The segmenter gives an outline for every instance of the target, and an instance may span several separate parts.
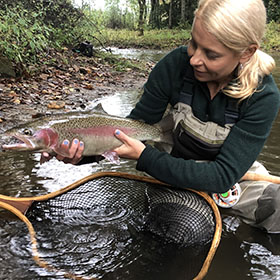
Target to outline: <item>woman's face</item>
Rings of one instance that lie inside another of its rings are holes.
[[[188,49],[188,53],[191,57],[190,62],[194,69],[194,74],[197,79],[202,82],[209,82],[222,83],[227,82],[232,79],[232,74],[240,61],[240,56],[237,56],[235,52],[226,47],[221,43],[211,34],[205,30],[199,18],[196,18],[194,24],[192,31],[192,38],[189,45]]]

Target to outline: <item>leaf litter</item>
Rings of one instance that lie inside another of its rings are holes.
[[[85,110],[89,102],[101,97],[114,94],[117,91],[125,90],[133,88],[140,89],[143,85],[151,69],[154,65],[147,62],[144,71],[128,68],[124,71],[120,72],[114,69],[114,64],[108,63],[98,56],[90,57],[86,57],[73,52],[65,48],[62,52],[51,50],[41,59],[38,67],[29,66],[28,73],[18,78],[0,78],[0,132],[19,124],[49,113],[66,112],[78,110]]]

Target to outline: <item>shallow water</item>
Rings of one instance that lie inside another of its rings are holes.
[[[77,271],[100,277],[104,279],[141,279],[151,275],[155,279],[171,279],[177,280],[186,279],[186,275],[182,272],[185,263],[191,261],[186,253],[175,248],[163,248],[150,236],[135,234],[135,229],[131,227],[129,236],[123,235],[124,229],[121,223],[116,225],[115,231],[109,230],[105,227],[101,230],[89,231],[88,225],[69,228],[64,225],[40,222],[38,226],[42,243],[42,252],[49,262],[55,257],[56,262],[59,258],[66,270],[73,267],[71,255],[64,255],[64,245],[70,253],[74,248],[80,250],[84,253],[78,265]],[[226,279],[230,280],[243,279],[280,279],[280,235],[265,234],[242,223],[238,218],[230,216],[223,216],[223,232],[221,243],[215,256],[206,279]],[[39,162],[40,154],[14,153],[0,153],[0,194],[19,197],[26,196],[34,196],[51,192],[66,186],[90,174],[100,171],[119,171],[139,174],[135,169],[135,161],[122,160],[120,166],[105,161],[79,166],[75,166],[52,160],[40,166]],[[0,212],[0,245],[1,249],[0,264],[0,279],[65,279],[61,276],[52,274],[40,268],[32,262],[27,231],[24,224]],[[280,148],[280,133],[278,128],[280,124],[280,115],[275,122],[270,136],[259,158],[272,174],[280,176],[280,166],[279,162]],[[103,108],[110,114],[122,116],[126,116],[134,105],[140,93],[133,92],[118,92],[113,96],[102,99]],[[47,238],[54,235],[63,235],[77,241],[70,244],[55,244],[57,251],[50,250],[54,245]],[[100,238],[98,255],[96,247],[92,248],[90,243],[96,238]],[[274,74],[276,81],[280,88],[280,68],[279,65]],[[147,251],[147,243],[156,253],[153,258]],[[99,209],[101,218],[110,210],[105,208]],[[115,245],[112,237],[112,232],[119,237],[118,241]],[[276,60],[280,66],[280,55],[275,55]],[[112,214],[120,217],[126,213],[121,212]],[[166,254],[168,251],[169,255],[159,259],[159,255]],[[142,275],[141,269],[147,270],[148,274]],[[93,269],[103,267],[98,273]],[[95,105],[94,100],[89,108]],[[149,58],[151,60],[158,60],[158,58]],[[83,243],[81,247],[76,246]]]
[[[113,54],[116,54],[121,56],[125,58],[133,59],[144,60],[152,62],[157,62],[165,53],[165,51],[161,51],[152,49],[144,49],[146,50],[138,49],[132,49],[134,48],[126,49],[121,49],[112,47],[111,50]]]
[[[135,215],[135,210],[127,211],[127,205],[128,193],[133,197],[140,192],[128,190],[120,199],[110,199],[110,193],[99,193],[95,189],[91,194],[93,199],[97,199],[98,195],[108,198],[108,202],[97,206],[90,214],[85,206],[84,213],[78,217],[78,222],[67,214],[68,220],[61,222],[55,220],[50,212],[50,218],[37,216],[30,218],[37,234],[40,255],[49,263],[64,270],[87,276],[110,280],[121,279],[155,279],[159,276],[163,279],[169,280],[174,275],[175,279],[192,279],[199,271],[208,248],[208,246],[198,252],[193,249],[180,248],[175,245],[166,244],[151,234],[138,229],[135,219],[131,221],[127,218]],[[0,176],[1,180],[0,193],[6,195],[17,197],[35,196],[55,191],[91,174],[101,171],[121,171],[140,175],[143,173],[135,171],[135,161],[127,160],[122,160],[120,166],[106,161],[78,166],[63,163],[53,159],[40,166],[40,153],[31,154],[27,153],[3,152],[0,156]],[[53,273],[40,268],[32,259],[28,231],[23,223],[0,211],[0,245],[2,254],[0,256],[0,279],[65,279],[61,273]],[[133,107],[140,92],[134,92],[119,92],[113,96],[104,98],[101,102],[104,110],[111,114],[125,117]],[[116,200],[124,206],[115,208],[112,205]],[[93,108],[97,103],[93,101],[88,108]],[[119,193],[119,188],[115,188],[114,192]],[[93,217],[89,224],[88,220],[89,216]]]

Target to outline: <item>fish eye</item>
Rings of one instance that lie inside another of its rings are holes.
[[[22,133],[25,135],[30,136],[34,133],[32,131],[31,129],[25,129],[27,128],[23,129]]]

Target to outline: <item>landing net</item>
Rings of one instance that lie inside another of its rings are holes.
[[[193,279],[202,279],[207,272],[220,240],[221,230],[221,220],[218,209],[210,197],[204,193],[190,190],[175,189],[149,177],[137,176],[125,173],[107,172],[100,172],[84,178],[65,188],[47,195],[28,198],[13,198],[0,195],[0,206],[14,213],[26,223],[30,233],[34,260],[41,266],[52,271],[62,272],[50,260],[44,261],[40,254],[41,250],[45,255],[46,248],[40,244],[39,251],[35,234],[40,228],[40,224],[49,227],[46,235],[52,235],[50,227],[57,231],[61,230],[64,235],[68,234],[63,226],[71,225],[74,232],[82,228],[87,231],[76,235],[81,239],[83,235],[88,239],[90,235],[85,234],[95,227],[99,230],[97,226],[101,226],[103,236],[112,229],[108,225],[112,226],[116,229],[114,234],[121,236],[127,231],[136,232],[140,237],[143,232],[147,232],[164,243],[173,244],[188,248],[210,248],[199,272]],[[96,279],[76,275],[72,273],[63,272],[65,277],[76,279]],[[78,249],[73,245],[70,251],[80,251],[85,254],[88,248]],[[117,254],[118,248],[113,249],[116,245],[112,243],[112,254]],[[39,236],[44,240],[47,236]],[[32,224],[36,224],[35,231]],[[59,242],[55,246],[59,247]],[[31,201],[33,202],[30,208]]]

